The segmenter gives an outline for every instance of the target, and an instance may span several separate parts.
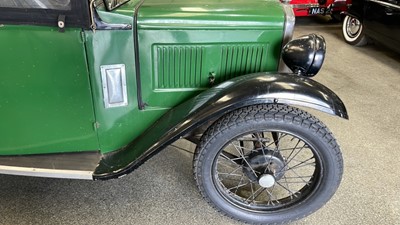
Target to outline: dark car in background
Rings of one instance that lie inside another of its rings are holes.
[[[344,19],[342,28],[344,40],[351,45],[360,46],[366,45],[370,39],[374,40],[400,53],[400,1],[394,0],[353,0],[353,4],[349,9]]]

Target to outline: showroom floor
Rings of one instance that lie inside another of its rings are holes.
[[[335,135],[342,148],[345,164],[344,178],[338,192],[326,206],[310,216],[293,224],[329,225],[342,224],[400,224],[400,171],[400,151],[399,147],[400,119],[400,55],[374,45],[358,48],[345,44],[341,36],[341,26],[326,21],[320,18],[302,18],[297,21],[295,36],[315,32],[324,36],[327,43],[327,53],[324,66],[315,79],[329,87],[340,96],[346,105],[350,117],[349,121],[314,111],[310,111],[325,122]],[[175,224],[240,224],[216,212],[203,200],[198,192],[192,176],[191,164],[194,146],[185,141],[178,141],[131,174],[121,179],[103,182],[19,177],[15,176],[0,175],[0,224],[52,224]]]

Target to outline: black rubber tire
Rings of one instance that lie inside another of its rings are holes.
[[[360,22],[357,18],[350,16],[352,15],[346,15],[343,21],[342,28],[342,33],[343,37],[348,44],[360,47],[365,45],[368,43],[368,39],[364,33],[363,25],[361,21]]]
[[[234,219],[244,222],[255,224],[279,224],[286,223],[300,219],[312,213],[322,207],[333,195],[336,191],[341,181],[343,170],[343,162],[341,153],[338,145],[332,134],[325,125],[316,118],[306,112],[299,109],[284,105],[270,104],[266,105],[255,105],[242,108],[227,114],[214,123],[204,134],[200,142],[195,151],[193,167],[194,167],[194,175],[199,189],[204,199],[217,210],[226,215]],[[219,153],[229,141],[242,134],[262,131],[265,130],[274,130],[286,132],[298,136],[313,148],[320,159],[321,165],[321,175],[316,179],[320,183],[300,202],[275,210],[265,211],[249,210],[234,204],[226,198],[218,188],[215,179],[216,174],[213,174],[213,165]]]

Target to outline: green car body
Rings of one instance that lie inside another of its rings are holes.
[[[221,1],[217,3],[210,1],[197,1],[190,3],[183,1],[148,1],[144,2],[137,14],[137,26],[139,49],[135,49],[134,42],[135,29],[117,30],[96,30],[76,28],[66,28],[62,34],[56,26],[42,26],[2,24],[0,31],[1,67],[0,72],[2,76],[0,104],[0,116],[8,119],[1,124],[3,132],[0,138],[0,155],[34,154],[99,150],[104,153],[120,149],[136,138],[169,109],[211,87],[209,80],[211,75],[215,76],[215,84],[240,75],[263,71],[277,71],[284,32],[285,14],[282,6],[276,1],[256,1],[250,5],[244,1]],[[127,95],[127,105],[120,107],[104,108],[101,74],[101,65],[125,64]],[[99,7],[98,12],[103,21],[115,24],[133,24],[135,9],[141,1],[131,1],[116,10],[108,12]],[[140,66],[140,82],[136,78],[136,69]],[[135,51],[139,52],[139,66],[135,61]],[[143,102],[138,103],[138,94],[140,94]],[[144,104],[141,110],[139,104]],[[141,90],[137,91],[139,85]]]
[[[325,46],[323,38],[313,34],[288,45],[294,29],[294,17],[292,9],[276,0],[132,0],[128,1],[96,0],[38,0],[27,5],[21,1],[6,0],[0,4],[0,138],[0,174],[100,180],[120,177],[132,171],[149,158],[177,139],[184,138],[198,144],[205,138],[203,134],[215,123],[229,113],[242,108],[258,105],[271,105],[275,107],[295,105],[309,107],[348,119],[345,107],[337,95],[324,86],[306,77],[314,75],[322,65]],[[266,187],[271,185],[272,174],[264,174],[258,182]],[[282,48],[285,44],[285,56],[295,56],[286,60],[281,58]],[[284,158],[275,154],[271,156],[278,162],[283,162]],[[253,222],[255,217],[250,213],[250,219],[243,217],[238,219]],[[289,73],[283,59],[294,72]],[[281,221],[279,214],[273,221]],[[248,157],[261,157],[251,153]]]

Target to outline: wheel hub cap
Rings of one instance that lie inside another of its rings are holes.
[[[265,188],[269,188],[275,185],[275,179],[273,175],[268,174],[264,174],[260,177],[259,182],[259,184],[260,186]]]
[[[285,172],[285,161],[281,155],[271,150],[262,150],[262,151],[255,153],[250,154],[248,157],[248,165],[244,165],[243,169],[244,173],[248,176],[248,178],[255,182],[257,182],[263,187],[272,187],[276,181],[281,179]]]
[[[356,35],[359,32],[360,28],[360,22],[356,19],[352,18],[349,23],[348,30],[349,34],[354,35],[352,36]]]

